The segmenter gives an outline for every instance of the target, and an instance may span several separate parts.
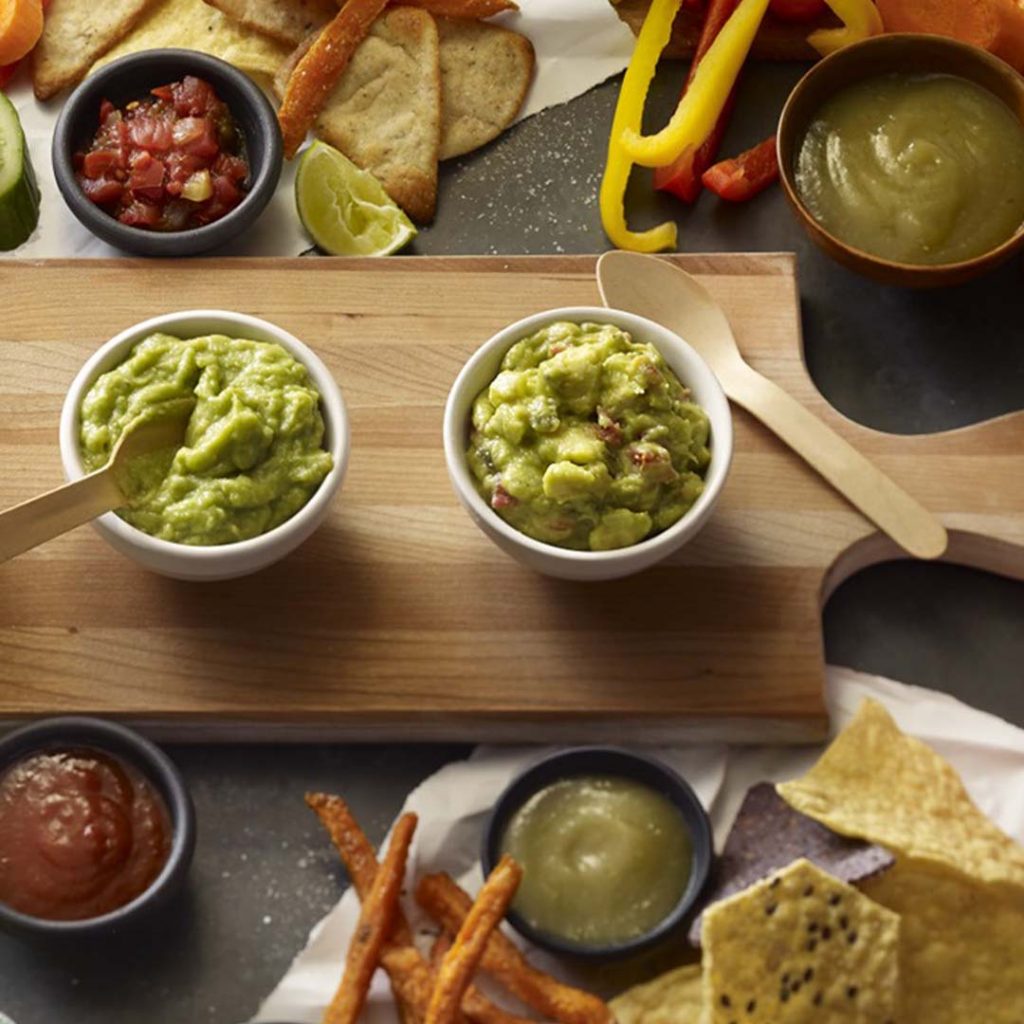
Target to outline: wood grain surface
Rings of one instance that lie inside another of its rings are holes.
[[[823,597],[857,567],[899,555],[842,498],[752,418],[736,410],[736,457],[721,503],[703,534],[666,564],[626,581],[588,585],[549,580],[518,567],[478,532],[450,492],[440,442],[442,408],[448,387],[475,346],[513,319],[547,308],[599,302],[591,257],[465,257],[362,260],[74,261],[0,263],[0,507],[10,506],[61,481],[56,429],[63,393],[85,358],[111,335],[147,316],[180,308],[229,308],[265,317],[307,341],[333,370],[349,404],[354,444],[347,477],[326,525],[289,559],[253,577],[216,584],[181,583],[149,574],[113,551],[87,526],[0,566],[0,721],[75,710],[141,722],[157,735],[199,739],[310,738],[512,740],[817,739],[826,729],[820,613]],[[793,256],[785,255],[676,256],[725,306],[746,359],[816,411],[937,514],[953,532],[949,558],[1024,577],[1024,414],[937,436],[897,437],[860,428],[832,410],[816,391],[803,364]]]

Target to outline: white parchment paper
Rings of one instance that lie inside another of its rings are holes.
[[[534,45],[537,59],[535,80],[520,115],[520,119],[574,98],[625,68],[632,50],[633,36],[605,0],[519,0],[520,11],[496,20],[526,34]],[[71,215],[58,191],[51,168],[50,142],[63,97],[44,104],[35,100],[24,69],[11,84],[8,93],[19,112],[42,193],[41,221],[34,235],[16,251],[1,255],[26,258],[107,257],[122,254],[96,238]],[[252,256],[296,256],[312,244],[303,231],[295,210],[293,196],[294,161],[286,163],[276,194],[256,225],[222,250],[219,255]]]
[[[872,697],[884,703],[902,729],[928,743],[957,769],[975,802],[1007,833],[1024,844],[1024,732],[991,715],[972,708],[947,695],[844,669],[828,669],[827,697],[835,730],[849,722],[863,698]],[[421,816],[410,858],[407,889],[422,872],[447,871],[474,893],[482,882],[479,861],[482,830],[489,810],[513,775],[554,748],[478,747],[468,761],[450,764],[423,782],[408,798],[404,808]],[[823,747],[729,747],[721,745],[692,745],[651,751],[676,769],[691,783],[712,818],[717,843],[720,848],[747,788],[761,780],[781,781],[804,773],[821,753]],[[340,979],[340,968],[360,910],[355,892],[350,888],[331,912],[313,929],[307,944],[273,992],[269,995],[252,1021],[317,1024]],[[362,1020],[367,1024],[398,1024],[390,989],[381,971],[377,973]],[[551,973],[571,980],[564,965],[538,950],[530,950],[531,960]],[[414,930],[427,924],[409,899],[403,904]]]

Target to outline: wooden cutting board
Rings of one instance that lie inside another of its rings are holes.
[[[0,721],[74,710],[141,722],[158,735],[182,738],[307,738],[509,740],[820,739],[826,728],[820,610],[827,593],[857,567],[897,554],[860,515],[750,417],[736,410],[736,459],[721,502],[705,531],[669,563],[623,582],[587,585],[549,580],[518,567],[477,531],[450,491],[441,448],[442,407],[449,384],[475,347],[506,323],[544,308],[599,302],[591,257],[337,259],[0,263],[0,506],[11,505],[60,481],[56,425],[64,391],[82,362],[103,340],[140,319],[171,309],[223,306],[269,318],[311,344],[332,368],[350,406],[354,445],[348,475],[328,523],[292,557],[257,576],[219,584],[188,584],[151,575],[114,552],[87,526],[0,567]],[[858,427],[831,409],[816,391],[803,364],[793,256],[785,255],[677,256],[679,265],[698,275],[724,305],[748,360],[818,412],[936,512],[954,532],[950,558],[1024,577],[1024,414],[938,436],[896,437]]]

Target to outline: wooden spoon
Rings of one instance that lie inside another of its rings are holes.
[[[598,285],[604,305],[647,317],[673,330],[697,350],[711,366],[729,398],[756,417],[802,457],[859,510],[907,552],[922,559],[936,559],[945,552],[948,542],[946,531],[936,517],[832,429],[773,382],[756,371],[743,360],[727,318],[710,293],[691,275],[660,258],[613,250],[603,255],[597,262]]]
[[[195,402],[191,397],[166,402],[151,415],[140,416],[128,424],[114,448],[106,465],[90,474],[0,513],[0,563],[114,509],[130,503],[117,481],[131,459],[164,448],[181,446]]]

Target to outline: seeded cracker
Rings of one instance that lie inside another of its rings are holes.
[[[1024,894],[1017,894],[917,862],[901,860],[888,872],[863,884],[865,894],[901,915],[899,956],[901,999],[900,1024],[1020,1024],[1024,1019]]]
[[[904,735],[881,704],[868,700],[862,703],[854,720],[839,734],[812,769],[803,778],[778,785],[778,792],[792,807],[840,833],[874,841],[900,854],[953,870],[981,881],[1024,888],[1024,849],[998,829],[972,802],[955,770],[921,741]]]
[[[711,907],[706,913],[703,928],[704,1006],[702,1024],[886,1024],[897,1020],[899,916],[827,874],[803,858],[777,874]]]
[[[702,981],[700,964],[690,964],[668,972],[645,983],[634,986],[611,1001],[609,1005],[618,1024],[699,1024],[702,1005]]]

